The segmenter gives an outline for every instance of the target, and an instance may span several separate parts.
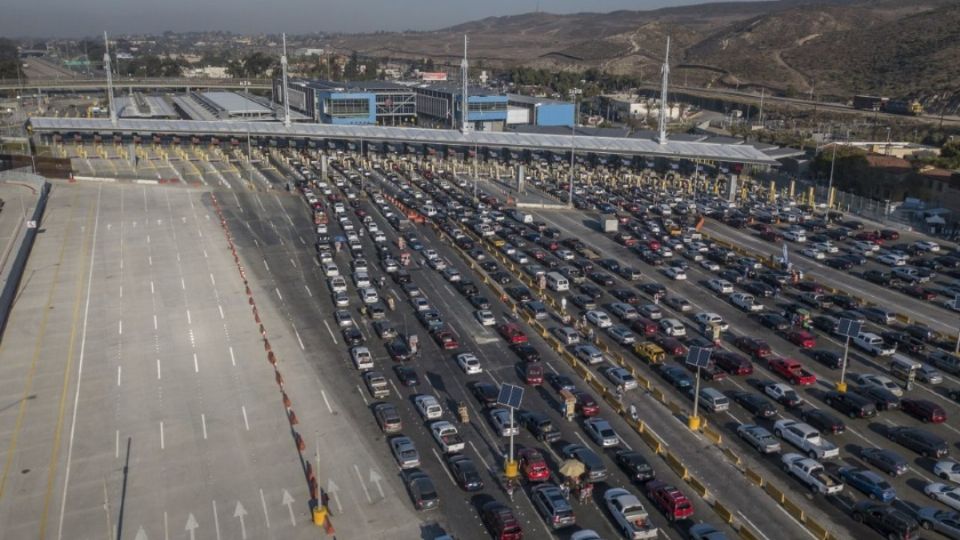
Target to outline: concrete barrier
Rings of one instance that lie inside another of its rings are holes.
[[[767,494],[772,498],[779,504],[783,504],[785,500],[785,495],[774,485],[769,483],[765,483],[764,488]]]
[[[738,535],[745,540],[761,540],[761,537],[756,533],[749,527],[745,525],[741,524],[738,530]]]
[[[652,394],[655,398],[658,401],[662,403],[666,403],[666,396],[660,389],[657,388],[653,389]]]
[[[911,319],[908,317],[904,315],[897,313],[896,316],[896,320],[902,323],[907,325],[911,324]]]
[[[667,451],[665,455],[665,459],[669,467],[682,479],[686,481],[689,477],[688,471],[679,459],[671,451]]]
[[[816,537],[821,540],[825,540],[830,537],[829,531],[818,523],[809,518],[806,519],[805,525],[810,532],[812,534]]]
[[[587,381],[593,389],[602,395],[606,394],[606,389],[603,383],[593,378],[591,378]]]
[[[617,399],[616,395],[608,393],[604,393],[603,396],[604,400],[611,406],[618,415],[622,415],[624,411],[622,403]]]
[[[713,443],[718,445],[722,443],[722,436],[720,433],[709,427],[705,427],[702,431],[705,437]]]
[[[708,493],[708,489],[697,478],[690,476],[687,480],[688,483],[701,497],[706,498]]]
[[[658,454],[662,454],[663,450],[663,445],[649,430],[639,431],[638,433],[640,437],[648,446],[654,453]]]
[[[713,508],[717,515],[727,523],[732,523],[733,519],[733,515],[731,511],[724,506],[718,501],[713,504]]]
[[[745,475],[751,482],[760,487],[764,486],[765,482],[764,478],[758,473],[752,469],[748,468],[744,472]],[[740,457],[737,457],[738,462]]]
[[[801,523],[805,523],[806,519],[804,510],[795,503],[788,498],[784,497],[782,504],[784,508],[787,512]]]

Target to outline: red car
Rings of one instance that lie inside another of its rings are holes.
[[[520,368],[524,382],[529,385],[541,385],[543,382],[544,369],[541,363],[537,362],[532,363],[528,362],[521,365]]]
[[[900,403],[902,411],[915,417],[926,423],[942,423],[946,421],[947,417],[945,410],[938,405],[928,400],[923,399],[903,398]]]
[[[687,348],[679,339],[658,333],[652,337],[652,341],[661,347],[668,355],[679,356],[685,355],[687,352]]]
[[[534,448],[523,448],[518,453],[519,468],[528,482],[544,482],[550,479],[551,473],[543,456],[540,451]]]
[[[805,330],[798,330],[790,330],[785,337],[792,343],[805,349],[813,349],[816,345],[816,339],[813,334]]]
[[[904,286],[901,291],[909,296],[927,301],[931,301],[937,298],[937,294],[930,290],[919,286]]]
[[[768,368],[772,371],[780,375],[795,385],[808,386],[816,384],[816,376],[812,373],[804,369],[800,363],[793,359],[781,357],[768,358]]]
[[[885,240],[899,240],[900,236],[898,231],[890,229],[882,229],[880,233],[881,238]]]
[[[765,340],[744,336],[739,336],[734,339],[734,345],[740,349],[746,352],[756,359],[763,359],[768,357],[772,354],[772,350]]]
[[[481,509],[481,519],[495,540],[522,540],[523,536],[522,527],[511,509],[499,501],[493,500],[484,504]]]
[[[749,375],[753,373],[753,367],[749,359],[739,354],[723,350],[716,350],[711,354],[711,359],[717,366],[733,375]]]
[[[444,328],[433,331],[432,335],[437,344],[446,350],[455,350],[459,348],[459,345],[454,334],[449,330]]]
[[[501,336],[505,338],[510,344],[516,344],[527,343],[528,339],[526,335],[516,323],[504,323],[499,325],[497,329]]]
[[[671,521],[688,518],[693,515],[694,509],[688,498],[677,488],[662,481],[654,480],[646,484],[647,495],[654,505],[666,514],[667,518]]]
[[[631,329],[635,332],[647,336],[651,336],[657,333],[658,329],[657,323],[644,317],[637,317],[631,324]]]
[[[591,395],[583,391],[574,391],[573,393],[576,398],[576,411],[584,417],[592,417],[598,415],[600,411],[599,405]]]

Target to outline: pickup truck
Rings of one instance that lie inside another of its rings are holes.
[[[787,453],[782,458],[783,468],[813,491],[826,495],[836,494],[843,490],[843,484],[828,474],[824,467],[817,461],[795,453]]]
[[[434,421],[430,426],[431,432],[434,438],[441,447],[444,453],[451,453],[460,452],[465,449],[465,444],[456,427],[448,421]]]
[[[785,419],[775,422],[773,431],[775,435],[789,442],[805,453],[812,459],[825,459],[839,456],[839,448],[835,445],[822,437],[818,430],[807,424],[789,419]]]
[[[783,383],[770,383],[763,386],[764,393],[782,405],[789,408],[794,408],[802,405],[803,401],[794,389],[788,385]]]
[[[795,385],[808,386],[816,384],[816,376],[812,373],[804,369],[800,363],[793,359],[780,357],[776,357],[768,359],[768,368],[772,371],[780,375]]]
[[[611,515],[625,538],[630,539],[649,539],[658,537],[658,530],[651,521],[648,513],[637,497],[625,489],[621,488],[611,488],[604,493],[604,499]]]

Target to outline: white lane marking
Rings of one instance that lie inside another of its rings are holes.
[[[247,412],[244,405],[242,405],[241,408],[244,423],[245,427],[245,430],[249,431],[250,429],[249,423],[248,420]]]
[[[154,283],[151,279],[150,284],[151,295],[155,294],[155,288]],[[121,294],[122,297],[122,292]],[[121,290],[122,291],[122,287]]]
[[[146,241],[148,244],[151,243],[151,238],[149,234],[148,234],[146,238]]]
[[[372,499],[368,489],[359,470],[359,467],[354,463],[353,467],[357,476],[368,503],[372,503]]]
[[[164,430],[164,426],[163,421],[160,421],[159,425],[160,429],[160,444],[162,451],[165,447]]]
[[[117,429],[115,435],[115,458],[119,458],[119,439],[120,435],[119,433],[119,429]]]
[[[875,446],[874,443],[848,425],[847,430],[854,434],[858,437],[867,442],[871,447]]]
[[[228,346],[228,348],[231,360],[231,363],[235,368],[236,364],[235,355],[232,346]]]
[[[217,508],[216,501],[212,499],[213,512],[216,536],[217,540],[221,540],[221,535],[219,526]]]
[[[119,287],[119,298],[123,299],[123,287],[121,284]]]
[[[266,270],[269,272],[270,270],[269,266],[265,258],[263,261],[263,265],[264,264]]]
[[[301,350],[305,350],[305,347],[300,335],[296,328],[292,326],[299,345],[301,349]]]
[[[205,419],[205,414],[201,412],[201,417],[202,429],[203,439],[206,440],[207,438],[207,429]]]
[[[388,379],[388,380],[390,384],[397,396],[397,397],[401,397],[402,395],[399,390],[396,386],[392,379]]]
[[[649,424],[645,424],[645,429],[650,431],[663,445],[669,447],[669,444],[663,438],[658,435],[656,431],[651,428]]]
[[[338,343],[336,338],[329,325],[327,321],[324,321],[324,325],[325,325],[335,345]]]
[[[121,386],[121,382],[122,366],[117,366],[117,387]]]
[[[584,446],[588,447],[590,446],[588,442],[581,436],[579,432],[574,432],[575,436],[582,442]]]
[[[794,522],[798,525],[798,528],[812,538],[816,539],[817,537],[810,532],[802,523],[797,520],[788,512],[780,505],[775,505],[777,509],[790,518]]]
[[[181,278],[181,286],[184,291],[186,289],[185,284],[185,282],[183,278]]]
[[[449,470],[445,465],[443,460],[435,448],[431,448],[432,452],[435,456],[439,463],[442,469],[455,487],[458,487],[456,482]]]
[[[205,259],[208,258],[207,250],[203,249],[203,254]]]
[[[102,186],[97,192],[97,208],[95,214],[95,221],[90,251],[90,260],[83,321],[81,342],[78,360],[77,379],[66,462],[64,482],[57,536],[58,540],[62,539],[66,500],[69,486],[75,432],[85,353],[89,311],[93,273],[96,251],[96,241],[99,224],[100,201]]]
[[[151,267],[152,265],[152,256],[148,256],[148,263]]]
[[[363,391],[359,385],[356,386],[356,387],[359,393],[365,404],[365,405],[369,405],[369,403]]]
[[[118,334],[121,335],[122,335],[122,319],[120,320],[118,320]]]
[[[190,310],[186,310],[186,315],[188,323],[192,325],[192,320]]]
[[[160,380],[161,378],[161,368],[160,361],[159,357],[156,361],[157,369],[157,379]]]
[[[478,457],[484,465],[487,470],[492,472],[493,470],[476,447],[472,441],[468,441],[471,447],[477,455]]]
[[[155,313],[153,316],[153,324],[154,330],[157,330],[158,328],[158,321],[157,316]]]
[[[324,390],[321,389],[321,394],[324,402],[327,408],[329,413],[332,414],[333,410],[330,403]]]
[[[765,539],[770,540],[771,539],[745,515],[742,511],[737,511],[738,515],[745,521],[754,528],[753,529]]]
[[[199,371],[198,362],[198,358],[196,353],[193,353],[193,361],[195,369],[195,373],[198,373]]]
[[[293,267],[295,268],[298,266],[293,258],[291,258],[289,259]]]
[[[224,311],[223,310],[222,306],[218,304],[218,308],[221,319],[225,319]]]
[[[283,301],[283,298],[278,288],[275,287],[275,291],[277,295],[281,302]]]
[[[305,284],[304,286],[309,296],[311,297],[313,296],[312,292],[309,287]]]
[[[212,285],[215,286],[216,286],[216,284],[214,276],[211,272],[210,274],[210,277]]]
[[[269,516],[265,499],[264,493],[261,487],[259,490],[263,513],[264,513],[266,528],[269,529],[270,527],[270,523]]]
[[[167,540],[169,539],[168,515],[166,511],[165,510],[163,514],[164,516],[164,539]]]

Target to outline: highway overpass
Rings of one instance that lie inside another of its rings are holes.
[[[119,78],[114,80],[114,85],[116,89],[202,89],[231,89],[235,90],[252,89],[263,90],[271,88],[271,81],[267,79],[171,78]],[[39,90],[47,92],[65,91],[76,92],[106,90],[107,82],[105,78],[56,78],[54,79],[29,79],[21,82],[16,80],[4,79],[0,80],[0,91],[14,91],[33,92]]]

